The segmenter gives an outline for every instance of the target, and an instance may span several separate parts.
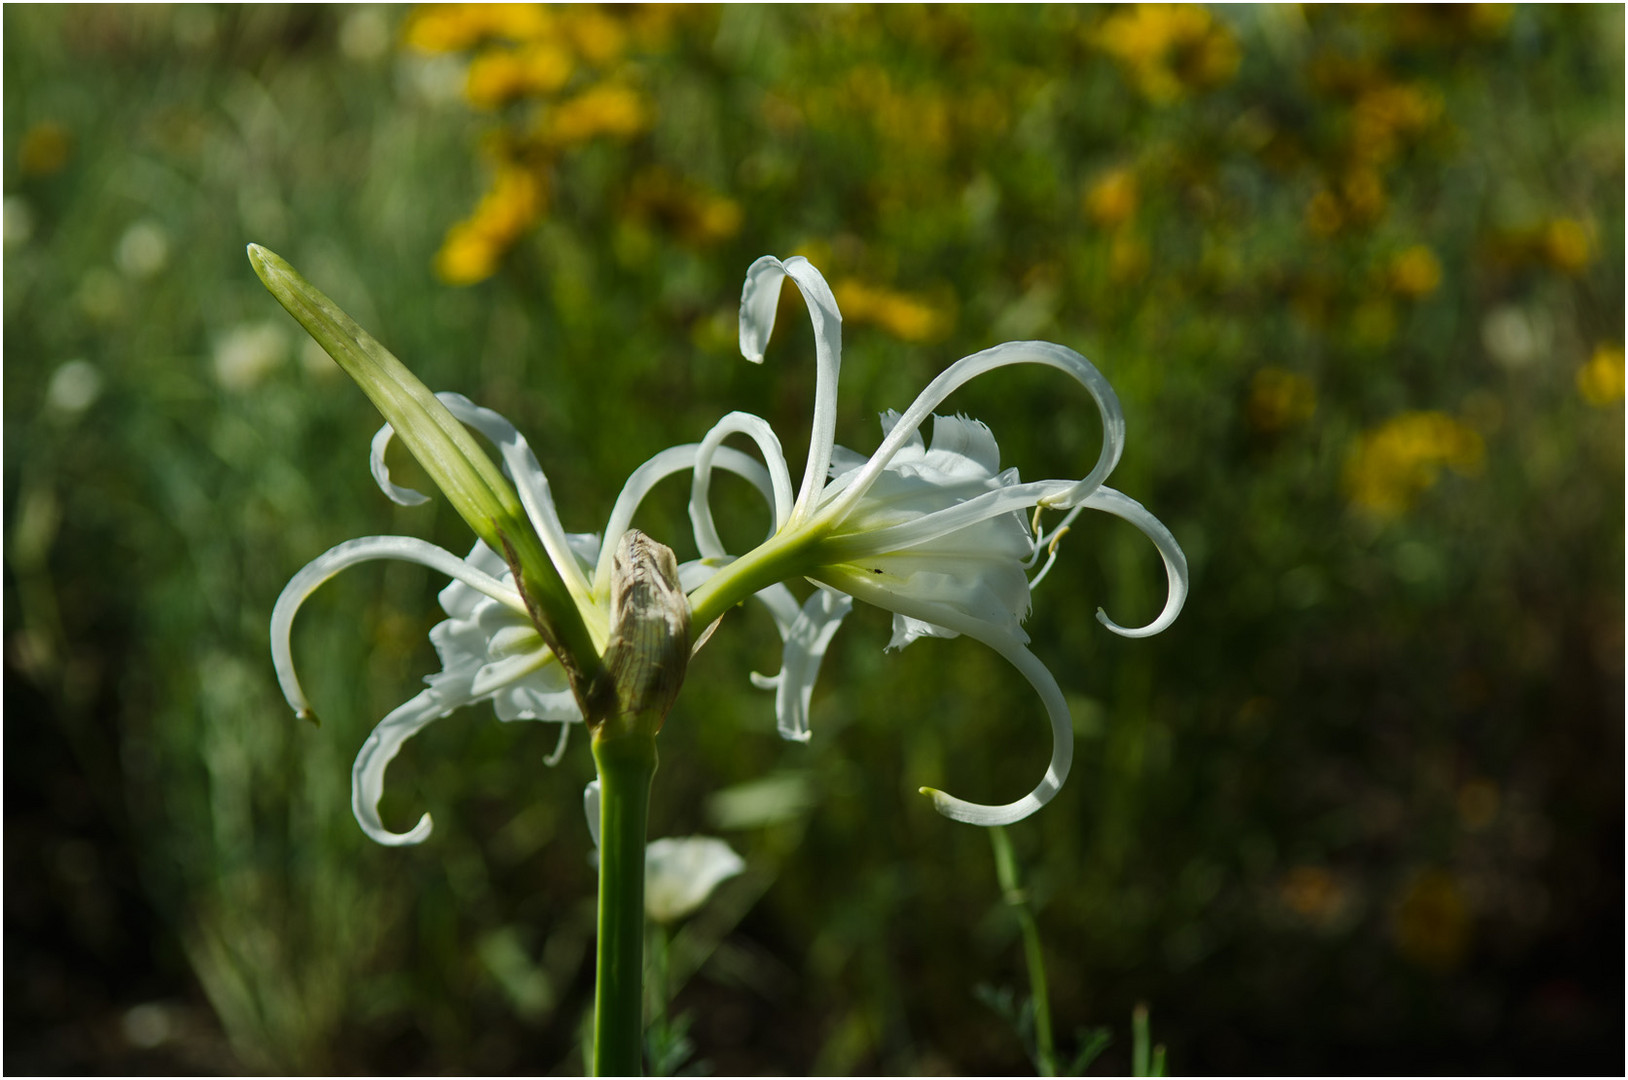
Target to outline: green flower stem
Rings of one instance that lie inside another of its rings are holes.
[[[1012,845],[1004,827],[993,826],[988,829],[994,853],[998,879],[1005,901],[1015,912],[1023,939],[1034,1013],[1036,1051],[1040,1076],[1051,1077],[1058,1076],[1052,1030],[1048,988],[1038,927],[1021,884]]]
[[[598,938],[593,1071],[596,1076],[640,1076],[643,1044],[643,971],[645,855],[649,795],[657,761],[655,734],[647,725],[601,725],[592,745],[598,769],[601,805]]]
[[[822,564],[814,550],[819,541],[817,536],[795,530],[789,530],[765,543],[750,554],[725,566],[695,590],[690,599],[690,619],[693,632],[699,635],[736,605],[748,599],[758,591],[779,582],[800,577]]]

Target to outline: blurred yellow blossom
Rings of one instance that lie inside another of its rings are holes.
[[[1315,412],[1317,401],[1315,387],[1306,376],[1275,367],[1268,367],[1257,371],[1252,381],[1246,411],[1250,425],[1259,431],[1266,433],[1277,432],[1310,419]]]
[[[1467,425],[1437,410],[1403,413],[1361,436],[1348,457],[1345,470],[1345,484],[1352,503],[1381,517],[1395,517],[1408,510],[1416,497],[1435,484],[1444,465],[1465,476],[1479,471],[1485,450],[1480,435]]]
[[[1339,199],[1325,188],[1315,193],[1308,202],[1304,214],[1304,219],[1307,230],[1318,237],[1328,237],[1337,232],[1343,223],[1343,215]]]
[[[596,65],[603,66],[620,57],[625,50],[627,35],[619,21],[608,14],[588,5],[568,5],[558,9],[559,28],[583,58]]]
[[[425,52],[454,52],[468,50],[490,38],[503,38],[517,42],[537,39],[550,31],[554,20],[542,4],[475,3],[471,4],[430,4],[415,8],[407,20],[402,38],[408,47]]]
[[[1471,914],[1464,893],[1452,875],[1444,871],[1431,869],[1418,872],[1403,890],[1393,914],[1393,929],[1398,950],[1410,961],[1433,971],[1448,971],[1458,966],[1468,949],[1471,931]]]
[[[1381,162],[1395,155],[1401,136],[1419,134],[1429,129],[1441,114],[1442,104],[1439,94],[1430,87],[1386,82],[1361,92],[1353,108],[1351,146],[1354,156],[1364,161]]]
[[[703,247],[732,237],[738,232],[743,220],[743,213],[738,203],[729,197],[708,191],[675,176],[666,169],[649,169],[634,179],[626,208],[631,217],[653,219],[667,226],[688,244]]]
[[[932,304],[916,296],[864,283],[851,278],[838,281],[833,287],[833,293],[847,323],[870,322],[904,341],[920,342],[938,339],[948,333],[953,321],[952,314],[946,307]]]
[[[467,72],[466,97],[471,104],[480,108],[493,108],[519,97],[552,93],[564,87],[572,75],[575,61],[569,51],[552,42],[535,42],[520,48],[496,47],[485,49],[472,58]]]
[[[1591,244],[1588,229],[1580,222],[1567,218],[1558,218],[1547,223],[1543,228],[1541,236],[1541,250],[1546,260],[1552,265],[1565,272],[1575,274],[1587,267],[1591,257]]]
[[[1442,268],[1433,251],[1427,245],[1419,244],[1410,247],[1397,254],[1391,261],[1389,268],[1389,278],[1392,289],[1401,296],[1418,299],[1431,294],[1439,287],[1442,277]]]
[[[1383,182],[1378,172],[1369,167],[1356,167],[1347,174],[1342,184],[1342,193],[1345,206],[1353,219],[1370,222],[1377,220],[1384,212],[1386,205],[1386,195]]]
[[[1145,242],[1128,230],[1120,230],[1115,233],[1110,245],[1109,260],[1110,277],[1116,282],[1122,283],[1140,279],[1151,266],[1151,254]]]
[[[1498,786],[1493,781],[1486,779],[1475,779],[1465,783],[1458,790],[1456,802],[1461,823],[1468,831],[1479,831],[1489,826],[1496,818],[1501,800]]]
[[[1576,385],[1587,404],[1597,407],[1609,407],[1623,400],[1625,392],[1625,370],[1624,351],[1621,346],[1602,343],[1597,345],[1589,361],[1579,368],[1576,375]]]
[[[490,276],[504,253],[523,231],[536,222],[545,210],[545,190],[541,178],[530,169],[505,163],[498,168],[491,188],[483,197],[471,216],[450,229],[436,258],[436,272],[443,280],[454,285],[474,284]]]
[[[588,88],[575,96],[556,104],[545,117],[539,128],[539,135],[548,145],[563,146],[584,142],[599,136],[627,138],[638,134],[650,125],[650,111],[642,95],[628,86],[608,83],[603,83]]]
[[[1138,4],[1108,16],[1093,36],[1095,44],[1121,62],[1142,94],[1156,104],[1175,101],[1191,90],[1224,84],[1235,73],[1240,59],[1239,45],[1229,29],[1215,20],[1206,8],[1195,5]]]
[[[1122,224],[1134,215],[1138,201],[1138,187],[1135,172],[1127,166],[1112,170],[1098,178],[1087,190],[1083,200],[1086,214],[1099,225],[1111,228]]]
[[[41,176],[55,174],[66,165],[71,148],[71,141],[68,131],[59,124],[47,121],[32,126],[23,133],[18,148],[18,167],[23,174]]]
[[[1348,905],[1348,891],[1335,875],[1325,868],[1307,865],[1292,867],[1286,874],[1279,885],[1279,896],[1285,906],[1307,922],[1326,927],[1335,921]]]

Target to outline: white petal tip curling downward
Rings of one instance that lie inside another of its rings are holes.
[[[969,824],[986,827],[1010,825],[1030,816],[1048,801],[1031,795],[1010,804],[995,806],[967,802],[934,788],[923,786],[918,791],[931,799],[936,811],[949,819]]]
[[[429,813],[425,813],[411,830],[404,833],[394,833],[382,828],[372,828],[364,823],[363,828],[369,838],[384,846],[413,846],[421,843],[429,837],[433,830],[433,823]]]

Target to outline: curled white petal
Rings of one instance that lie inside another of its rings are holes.
[[[956,820],[983,826],[1010,824],[1029,816],[1055,796],[1070,772],[1073,753],[1073,730],[1066,702],[1052,674],[1016,636],[1002,632],[986,622],[950,608],[922,603],[911,595],[892,592],[869,581],[863,573],[839,572],[821,576],[850,595],[885,609],[971,637],[994,649],[1023,675],[1038,694],[1048,714],[1052,738],[1052,753],[1045,775],[1030,793],[1013,802],[993,806],[965,801],[933,788],[922,788],[942,815]]]
[[[642,464],[630,476],[616,500],[605,533],[607,537],[619,538],[628,528],[638,507],[657,483],[669,476],[694,468],[701,444],[685,444],[663,450]],[[711,464],[741,476],[754,486],[772,506],[776,505],[776,487],[782,483],[789,489],[789,477],[782,480],[771,476],[769,470],[743,452],[727,447],[717,447]],[[606,544],[601,551],[594,577],[594,595],[608,596],[615,544]],[[695,578],[680,578],[686,592],[700,583]],[[784,478],[785,466],[783,458],[779,462],[779,475]]]
[[[1167,573],[1168,589],[1167,600],[1159,616],[1148,625],[1138,628],[1125,628],[1112,620],[1099,608],[1097,619],[1111,631],[1125,637],[1140,638],[1156,635],[1171,625],[1182,609],[1188,592],[1189,572],[1185,555],[1170,531],[1138,502],[1112,488],[1102,487],[1094,492],[1081,504],[1087,508],[1105,511],[1123,519],[1135,526],[1154,543],[1163,561]]]
[[[917,435],[919,427],[939,404],[953,391],[979,375],[1006,365],[1037,364],[1063,371],[1080,383],[1097,403],[1103,426],[1103,444],[1096,464],[1086,476],[1047,501],[1064,509],[1084,500],[1087,495],[1101,485],[1117,463],[1123,448],[1125,423],[1117,396],[1104,376],[1084,356],[1064,346],[1046,341],[1008,342],[958,360],[927,385],[886,436],[870,459],[838,497],[827,501],[816,514],[816,523],[834,523],[846,515],[887,467],[895,455]]]
[[[415,826],[405,833],[397,833],[385,828],[376,808],[382,796],[385,770],[407,739],[434,720],[446,715],[466,702],[445,699],[432,688],[424,691],[390,713],[377,725],[364,744],[354,763],[352,777],[352,809],[358,823],[371,839],[388,846],[402,846],[420,843],[432,832],[432,819],[428,813],[423,814]]]
[[[296,674],[291,653],[291,627],[301,605],[322,584],[343,569],[361,562],[382,559],[398,559],[418,563],[439,571],[523,615],[525,605],[517,592],[444,549],[414,537],[379,536],[354,539],[335,546],[300,569],[283,589],[274,607],[270,631],[272,655],[279,683],[290,706],[303,718],[312,714]]]
[[[796,617],[783,630],[782,671],[771,677],[752,672],[751,681],[760,689],[775,689],[777,726],[782,738],[805,743],[810,737],[808,714],[812,691],[831,640],[852,607],[851,597],[825,589],[818,589],[801,607]],[[778,598],[762,597],[772,612],[776,612]],[[776,613],[777,624],[783,615],[782,611]]]
[[[723,439],[732,434],[745,434],[757,444],[764,457],[771,478],[774,519],[771,535],[785,524],[792,510],[792,497],[789,474],[779,440],[765,420],[745,412],[732,412],[719,421],[706,435],[696,451],[689,512],[698,549],[704,558],[718,558],[727,554],[716,530],[710,506],[711,467]]]
[[[588,583],[559,518],[547,477],[525,439],[508,420],[492,410],[476,405],[461,394],[445,392],[436,395],[456,419],[484,435],[497,447],[517,490],[523,506],[551,559],[569,590],[581,603],[588,593]]]
[[[782,279],[789,276],[798,287],[809,310],[813,324],[817,365],[814,412],[809,452],[792,519],[800,521],[811,515],[826,478],[834,442],[837,388],[841,358],[841,314],[827,282],[813,265],[799,255],[783,261],[769,255],[756,260],[748,271],[743,289],[740,313],[740,342],[743,355],[751,362],[760,363],[772,332]]]
[[[371,443],[370,456],[370,470],[379,488],[391,501],[403,506],[420,505],[429,502],[429,497],[419,491],[392,483],[385,459],[387,448],[394,435],[393,427],[387,423],[377,431]]]

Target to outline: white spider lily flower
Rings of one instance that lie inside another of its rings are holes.
[[[363,746],[352,769],[352,807],[359,824],[372,839],[387,845],[416,844],[431,834],[431,817],[425,813],[412,829],[399,833],[387,829],[377,812],[387,766],[408,739],[431,722],[469,704],[491,699],[500,720],[543,720],[561,723],[560,741],[546,762],[553,765],[564,751],[571,726],[583,718],[562,665],[537,630],[505,559],[479,539],[466,559],[413,537],[379,536],[351,540],[334,547],[299,571],[283,590],[274,609],[271,628],[273,661],[286,698],[299,716],[311,717],[310,707],[296,673],[291,651],[291,625],[300,606],[322,583],[352,564],[379,559],[401,559],[426,565],[454,579],[438,596],[448,617],[429,632],[443,669],[427,678],[428,687],[381,720]],[[523,437],[502,416],[448,392],[437,397],[456,419],[484,434],[497,445],[530,520],[551,551],[562,550],[570,555],[561,572],[598,647],[603,649],[609,603],[613,549],[645,496],[665,476],[692,471],[699,445],[673,447],[654,456],[631,475],[614,506],[602,543],[598,534],[568,534],[562,529],[545,474]],[[424,495],[393,483],[383,458],[394,431],[386,424],[372,442],[371,468],[376,481],[387,496],[405,506],[426,501]],[[773,491],[765,468],[739,451],[728,450],[716,464],[744,477],[772,501]],[[680,569],[683,579],[698,581],[710,572],[692,565]]]
[[[644,905],[647,917],[658,924],[670,925],[698,910],[722,882],[742,873],[746,867],[744,859],[725,841],[715,837],[697,836],[660,838],[646,844]],[[600,781],[594,780],[587,785],[584,795],[584,807],[589,829],[597,853],[600,835]]]
[[[759,364],[772,332],[781,284],[789,276],[802,293],[813,320],[817,366],[813,430],[801,487],[793,498],[780,442],[766,422],[750,414],[732,413],[702,440],[693,471],[691,516],[702,557],[719,570],[690,594],[694,624],[705,627],[754,592],[769,605],[784,640],[782,671],[775,677],[754,676],[758,685],[775,687],[780,730],[790,738],[807,739],[807,704],[821,659],[848,606],[820,591],[800,608],[779,583],[797,577],[895,613],[892,647],[903,647],[920,636],[968,636],[996,650],[1030,682],[1048,715],[1054,749],[1045,775],[1030,793],[1004,806],[976,805],[925,787],[938,810],[950,818],[987,826],[1023,819],[1055,796],[1072,763],[1072,728],[1066,702],[1050,671],[1029,651],[1021,622],[1029,610],[1030,590],[1051,564],[1028,576],[1043,553],[1055,557],[1056,542],[1080,511],[1094,508],[1125,519],[1149,536],[1164,561],[1170,588],[1162,613],[1147,626],[1127,630],[1098,610],[1098,619],[1116,633],[1137,638],[1160,632],[1176,618],[1188,592],[1186,559],[1169,531],[1138,503],[1103,484],[1123,451],[1124,419],[1115,393],[1100,372],[1076,351],[1048,342],[1009,342],[963,358],[935,378],[904,413],[884,413],[882,442],[868,458],[834,445],[842,318],[826,281],[806,259],[763,257],[748,270],[740,311],[740,345],[745,358]],[[1098,406],[1103,444],[1094,467],[1081,479],[1022,482],[1015,469],[1000,471],[996,441],[985,425],[961,417],[935,417],[932,447],[925,446],[919,428],[951,392],[978,375],[1016,363],[1056,368],[1083,386]],[[773,481],[774,531],[767,541],[737,559],[724,550],[713,527],[708,497],[713,456],[731,434],[745,434],[758,445]],[[1068,512],[1049,534],[1039,527],[1045,510]]]

